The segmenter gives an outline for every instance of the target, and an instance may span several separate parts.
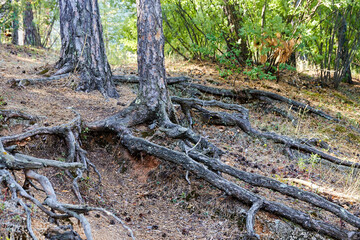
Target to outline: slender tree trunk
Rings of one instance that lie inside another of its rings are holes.
[[[158,119],[167,120],[167,114],[171,112],[171,102],[167,90],[167,85],[165,76],[164,55],[164,45],[165,39],[163,34],[162,21],[162,16],[160,0],[137,0],[137,17],[138,39],[138,70],[140,81],[138,97],[135,102],[137,104],[145,105],[148,113],[155,114],[153,119]]]
[[[79,72],[80,76],[80,81],[76,90],[88,92],[94,90],[99,90],[104,96],[116,98],[119,97],[112,79],[111,69],[106,56],[104,43],[102,34],[103,34],[98,4],[98,0],[59,0],[60,14],[60,30],[62,46],[61,47],[61,56],[55,67],[59,69],[56,74],[61,74],[71,72]]]
[[[19,44],[19,13],[18,6],[15,6],[13,9],[13,23],[12,40],[12,44],[17,45]],[[15,2],[19,2],[16,0],[15,0]]]
[[[341,61],[343,65],[342,67],[344,68],[344,74],[342,77],[344,82],[351,84],[353,84],[350,66],[351,65],[348,58],[350,57],[348,53],[349,53],[350,49],[349,48],[349,41],[347,37],[347,22],[345,16],[342,17],[342,23],[339,32],[339,46],[341,45],[341,49],[340,54]],[[340,43],[340,38],[341,40],[341,44]]]
[[[234,46],[235,48],[236,43],[240,41],[240,44],[237,46],[240,48],[241,52],[237,59],[239,63],[244,64],[246,59],[250,58],[250,52],[247,45],[245,38],[240,35],[240,30],[243,23],[243,19],[240,15],[240,14],[236,9],[236,4],[228,0],[223,0],[224,4],[224,13],[226,16],[228,20],[228,24],[230,28],[230,32],[228,36],[227,37],[228,39],[227,43],[228,47],[228,50],[233,50]]]
[[[33,21],[34,17],[33,16],[33,12],[32,5],[31,1],[27,1],[24,13],[24,23],[25,35],[24,44],[27,45],[37,46],[41,46],[41,40],[40,35],[36,26],[34,22]]]

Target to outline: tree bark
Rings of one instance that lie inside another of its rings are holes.
[[[25,35],[24,44],[26,45],[37,46],[41,46],[41,40],[40,35],[36,26],[33,20],[34,19],[33,14],[32,4],[31,1],[27,1],[24,13],[24,23]]]
[[[243,37],[241,37],[240,30],[242,25],[244,21],[242,17],[240,16],[241,14],[236,9],[236,3],[234,3],[228,0],[223,0],[224,4],[224,13],[227,18],[230,31],[228,36],[225,37],[229,40],[227,40],[227,46],[229,51],[232,51],[235,47],[239,47],[241,51],[240,56],[235,56],[239,59],[237,59],[240,64],[244,64],[246,59],[250,58],[250,52],[246,42],[246,39]],[[241,43],[239,44],[235,44],[239,42]]]
[[[12,40],[12,44],[17,45],[19,44],[19,11],[18,6],[15,6],[13,9],[13,23]],[[15,0],[16,4],[18,1],[19,0]]]
[[[79,72],[80,76],[80,81],[77,87],[77,91],[82,91],[89,92],[95,90],[99,90],[105,96],[115,98],[119,97],[112,80],[112,75],[110,66],[107,59],[102,33],[102,26],[100,20],[100,14],[97,0],[59,0],[60,14],[60,30],[62,46],[61,47],[61,56],[56,65],[57,71],[56,75],[71,72]]]
[[[172,105],[168,93],[165,73],[164,56],[164,44],[165,40],[163,32],[162,21],[162,16],[160,0],[137,0],[137,17],[138,39],[138,60],[139,86],[139,92],[134,104],[145,106],[146,109],[150,118],[166,120],[168,119],[168,113],[172,112],[171,110]]]

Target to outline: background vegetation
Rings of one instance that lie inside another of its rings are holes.
[[[360,65],[359,47],[360,43],[360,2],[355,0],[300,0],[294,1],[278,0],[165,0],[162,3],[167,56],[179,56],[185,59],[193,59],[211,61],[219,64],[220,75],[224,77],[236,73],[243,73],[252,78],[260,78],[275,79],[277,72],[283,68],[294,69],[303,60],[318,71],[318,85],[337,87],[342,80],[351,83],[351,72],[356,74]],[[136,5],[134,0],[117,1],[111,0],[99,0],[103,26],[103,32],[109,60],[113,64],[120,64],[125,61],[134,61],[136,52]],[[59,40],[58,8],[56,0],[14,0],[4,2],[0,7],[0,19],[1,39],[2,43],[10,41],[9,32],[13,37],[18,25],[19,30],[26,28],[25,24],[21,24],[27,4],[31,4],[34,17],[33,23],[41,37],[41,46],[48,48],[60,48]]]

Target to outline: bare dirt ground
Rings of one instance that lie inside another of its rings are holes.
[[[133,231],[137,239],[240,239],[245,230],[244,219],[244,212],[248,207],[240,204],[190,173],[190,186],[185,179],[185,171],[181,168],[149,156],[131,156],[121,146],[117,137],[107,134],[96,136],[84,131],[82,141],[90,159],[99,170],[103,178],[100,186],[96,175],[92,171],[80,181],[80,189],[87,203],[92,206],[101,206],[113,212],[125,222]],[[95,121],[111,115],[130,104],[136,95],[136,85],[119,85],[117,89],[121,95],[120,99],[106,101],[99,92],[83,93],[74,91],[73,84],[76,78],[72,77],[51,82],[21,87],[11,86],[11,79],[33,78],[40,77],[39,73],[57,60],[57,54],[43,50],[5,45],[0,45],[0,95],[3,109],[14,109],[38,116],[44,116],[36,125],[23,125],[19,122],[1,122],[0,136],[19,133],[37,126],[53,126],[67,122],[75,117],[70,107],[81,114],[83,121]],[[344,171],[336,167],[317,163],[316,156],[307,156],[299,153],[296,160],[290,160],[283,152],[283,146],[265,140],[251,138],[234,127],[212,126],[197,120],[194,125],[194,129],[227,152],[222,160],[228,164],[244,170],[272,177],[284,182],[295,184],[300,187],[320,194],[360,216],[360,181],[359,174],[353,171]],[[243,88],[250,87],[274,92],[318,107],[355,125],[360,124],[360,80],[353,86],[343,84],[338,91],[319,87],[313,79],[293,73],[285,72],[280,83],[264,80],[251,80],[244,76],[230,76],[225,79],[220,77],[215,65],[201,62],[172,61],[167,62],[167,73],[172,76],[185,75],[199,79],[205,85],[227,88]],[[257,102],[243,105],[249,109],[253,127],[269,130],[299,138],[318,138],[329,143],[336,155],[351,161],[360,162],[360,134],[345,126],[301,113],[297,115],[299,122],[295,127],[290,121],[274,114],[264,112],[264,108]],[[293,235],[300,239],[323,239],[315,233],[307,234],[289,222],[267,213],[260,212],[256,219],[256,230],[262,239],[288,239]],[[55,137],[42,137],[28,142],[20,143],[23,152],[36,156],[61,160],[67,154],[62,140]],[[282,202],[309,213],[313,216],[341,226],[348,226],[329,213],[277,193],[248,185],[239,181],[240,185],[270,199]],[[125,229],[111,219],[92,211],[87,217],[91,225],[94,239],[130,239]],[[71,181],[62,170],[51,169],[41,171],[52,181],[60,202],[78,203],[71,189]],[[43,235],[51,224],[47,222],[47,217],[34,207],[33,214],[33,228],[39,239],[44,239]],[[9,221],[20,221],[25,215],[20,212],[12,212],[1,203],[10,197],[0,193],[0,224]],[[113,66],[114,74],[127,74],[136,73],[136,65]],[[169,144],[166,138],[156,137],[152,140],[164,145]],[[78,223],[73,221],[74,228],[85,238]],[[135,132],[143,135],[147,128],[140,126]],[[20,183],[23,175],[19,171],[16,177]],[[181,94],[181,90],[173,89],[173,94]],[[36,197],[43,199],[45,195],[36,193]],[[230,103],[233,99],[221,99]],[[288,238],[283,233],[288,232]]]

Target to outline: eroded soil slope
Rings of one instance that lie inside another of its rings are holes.
[[[89,159],[95,164],[102,176],[102,185],[98,184],[97,176],[92,171],[80,181],[80,190],[89,205],[104,207],[119,216],[134,232],[137,239],[239,239],[245,231],[244,219],[247,208],[190,173],[190,185],[185,178],[186,172],[181,168],[149,156],[132,156],[122,148],[118,139],[110,134],[93,135],[84,129],[82,139],[84,147],[88,152]],[[226,88],[255,88],[275,92],[319,108],[347,121],[347,125],[334,123],[302,113],[293,113],[298,120],[295,125],[288,119],[266,110],[267,106],[262,103],[252,102],[243,105],[249,109],[253,127],[305,139],[317,138],[329,144],[332,154],[351,161],[360,162],[360,134],[349,127],[359,125],[360,113],[360,85],[358,80],[354,86],[344,85],[337,91],[316,86],[311,78],[288,72],[283,74],[280,83],[264,80],[251,80],[244,76],[230,76],[225,79],[220,77],[215,65],[198,62],[169,61],[166,65],[170,76],[186,75],[199,79],[203,85]],[[58,55],[43,50],[0,45],[0,95],[3,109],[14,109],[42,117],[37,123],[25,123],[19,120],[3,121],[0,130],[0,136],[15,134],[39,126],[53,126],[71,121],[75,116],[70,108],[79,112],[85,122],[95,121],[111,115],[130,104],[136,95],[136,86],[129,84],[117,85],[121,98],[106,101],[99,92],[86,93],[75,92],[76,76],[35,85],[13,86],[12,79],[45,77],[48,73],[43,71],[56,62]],[[291,160],[284,152],[284,147],[269,141],[251,138],[235,127],[211,126],[194,117],[194,129],[227,152],[222,161],[240,169],[265,175],[316,192],[341,205],[353,213],[360,215],[360,178],[356,172],[318,163],[317,157],[294,152],[296,158]],[[288,239],[292,234],[300,239],[323,239],[318,234],[308,233],[288,222],[269,214],[260,212],[257,217],[256,230],[262,239]],[[27,142],[19,143],[23,152],[40,157],[63,160],[66,155],[66,147],[62,139],[54,137],[41,137]],[[273,200],[279,201],[309,213],[313,216],[340,226],[347,225],[330,214],[291,198],[237,181],[240,185]],[[91,213],[87,217],[91,223],[94,239],[130,239],[122,226],[100,214]],[[53,182],[60,201],[70,203],[78,203],[71,189],[71,181],[62,170],[47,169],[41,172]],[[20,224],[25,215],[5,205],[0,205],[0,221]],[[33,228],[40,240],[50,225],[43,214],[34,208],[33,213],[34,217]],[[146,126],[140,126],[133,132],[167,146],[170,142],[163,136],[157,136],[147,130]],[[136,74],[136,65],[113,66],[114,74]],[[173,95],[186,95],[186,89],[171,88]],[[73,221],[74,227],[84,237],[77,222]],[[1,202],[10,199],[3,191]],[[18,181],[22,181],[22,172],[16,173]],[[36,197],[42,199],[46,195],[36,193]],[[287,106],[279,104],[276,106],[289,110]],[[221,99],[232,103],[234,99]],[[213,96],[199,96],[207,99]]]

